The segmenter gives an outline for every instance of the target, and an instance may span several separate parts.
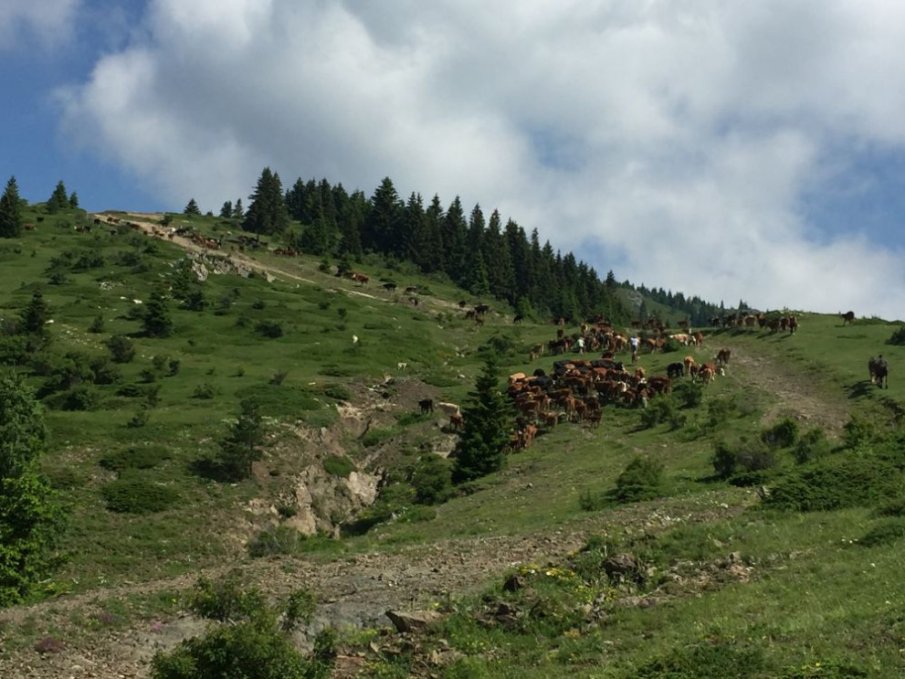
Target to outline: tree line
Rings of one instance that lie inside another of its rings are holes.
[[[244,230],[257,234],[281,237],[290,245],[308,254],[345,261],[359,261],[370,252],[395,260],[413,262],[424,274],[445,274],[450,280],[476,296],[492,296],[510,303],[519,315],[548,314],[577,321],[598,313],[615,320],[624,320],[628,315],[617,295],[615,279],[600,280],[596,270],[570,253],[562,254],[547,241],[541,244],[536,228],[529,234],[512,219],[504,219],[496,209],[487,216],[478,204],[467,212],[458,195],[445,207],[437,194],[426,204],[420,193],[413,192],[403,201],[387,176],[369,198],[359,189],[350,193],[340,184],[333,185],[325,179],[304,181],[299,179],[285,192],[278,174],[265,167],[259,179],[241,221]],[[222,217],[236,217],[232,202],[227,201],[221,210]]]

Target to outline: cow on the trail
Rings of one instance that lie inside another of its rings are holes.
[[[876,384],[882,388],[888,388],[888,364],[881,354],[877,358],[872,357],[869,361],[868,368],[871,383]]]
[[[840,318],[841,316],[844,325],[848,324],[852,324],[855,319],[855,314],[851,310],[844,313],[840,313]]]

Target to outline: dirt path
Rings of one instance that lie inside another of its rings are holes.
[[[742,349],[733,346],[730,369],[733,374],[739,373],[745,383],[774,396],[775,400],[768,408],[764,416],[765,422],[773,422],[782,417],[790,415],[798,420],[803,428],[820,427],[832,436],[838,436],[851,415],[843,399],[828,399],[826,393],[805,376],[778,365],[774,362]]]

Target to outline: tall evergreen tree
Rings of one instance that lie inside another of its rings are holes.
[[[340,254],[347,257],[360,258],[363,252],[362,241],[362,231],[368,208],[367,200],[363,192],[355,191],[340,207],[339,222],[340,238],[338,250]]]
[[[74,191],[70,194],[68,203],[71,209],[77,209],[79,206],[79,200],[76,192]]]
[[[269,167],[265,167],[258,181],[255,191],[250,198],[251,202],[248,208],[243,225],[244,230],[259,234],[270,235],[282,233],[289,223],[289,214],[287,209],[280,179],[278,174],[271,171]]]
[[[228,219],[233,216],[233,206],[231,201],[228,200],[223,203],[219,214],[220,218]]]
[[[452,280],[460,284],[464,281],[466,270],[466,241],[468,228],[460,198],[456,196],[447,210],[442,226],[441,232],[444,249],[444,260],[445,270]]]
[[[21,328],[22,332],[37,335],[42,335],[46,334],[47,322],[50,317],[50,310],[40,290],[35,290],[29,303],[22,311],[20,316]]]
[[[233,210],[233,217],[240,220],[244,219],[245,215],[241,198],[238,198],[235,203]]]
[[[253,399],[246,399],[240,402],[240,412],[236,421],[232,426],[228,436],[222,440],[217,462],[223,475],[226,480],[236,481],[248,478],[252,472],[252,463],[262,457],[260,447],[264,442],[264,428],[259,406]]]
[[[479,478],[502,468],[505,460],[505,452],[513,422],[508,399],[500,387],[500,371],[496,355],[489,351],[481,373],[476,380],[474,391],[470,392],[463,409],[464,429],[456,445],[453,478],[455,484]]]
[[[183,210],[183,214],[187,216],[201,216],[201,211],[197,203],[192,197]]]
[[[69,199],[66,189],[62,180],[60,180],[56,186],[51,196],[46,203],[48,212],[53,213],[69,207]]]
[[[22,220],[19,194],[17,185],[14,175],[8,181],[6,188],[0,200],[0,237],[10,238],[20,236],[22,229]]]
[[[173,323],[170,316],[167,302],[162,290],[156,289],[151,292],[150,297],[145,305],[143,319],[143,329],[146,336],[153,337],[167,337],[172,333],[173,327]]]
[[[363,246],[367,249],[394,255],[399,257],[403,256],[402,237],[402,224],[403,207],[390,177],[385,177],[372,197],[365,221],[362,237]]]

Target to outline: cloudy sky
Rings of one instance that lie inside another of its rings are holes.
[[[88,209],[180,210],[193,196],[204,210],[218,211],[224,200],[246,199],[264,165],[279,172],[284,182],[321,177],[370,194],[387,175],[403,197],[414,191],[500,212],[560,248],[623,280],[695,294],[733,307],[741,297],[752,306],[905,317],[905,76],[905,4],[889,0],[582,0],[435,0],[327,1],[266,0],[0,0],[0,174],[16,176],[23,197],[44,201],[61,178]]]

